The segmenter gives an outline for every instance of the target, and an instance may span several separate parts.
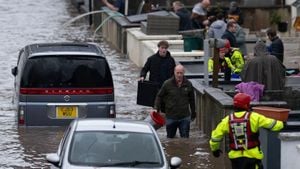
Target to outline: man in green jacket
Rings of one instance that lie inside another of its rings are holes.
[[[162,103],[165,107],[165,111],[166,121],[166,129],[168,138],[174,138],[176,134],[177,128],[179,128],[180,136],[184,138],[189,138],[190,122],[194,120],[196,116],[195,110],[195,106],[194,89],[191,82],[183,76],[185,72],[183,65],[177,65],[174,70],[174,76],[164,82],[161,88],[156,97],[155,103],[155,107],[157,110],[157,112],[160,112]]]

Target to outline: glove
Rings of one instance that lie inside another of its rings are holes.
[[[221,153],[224,153],[219,149],[217,150],[216,150],[212,152],[213,156],[218,158],[219,157]]]

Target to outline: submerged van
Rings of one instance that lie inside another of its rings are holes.
[[[79,43],[66,42],[62,43],[45,43],[28,45],[21,49],[16,67],[12,68],[12,73],[15,77],[15,89],[13,101],[17,111],[17,119],[19,126],[55,126],[68,125],[72,119],[81,118],[93,117],[108,118],[116,118],[115,108],[114,89],[112,75],[107,61],[101,49],[97,44],[89,43]]]

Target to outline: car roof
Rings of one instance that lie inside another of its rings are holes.
[[[133,120],[125,119],[106,119],[100,118],[102,119],[96,118],[87,118],[85,119],[76,119],[74,123],[75,123],[76,127],[75,130],[78,131],[119,131],[124,132],[122,131],[128,132],[132,132],[149,133],[153,133],[154,130],[148,122],[142,121]]]
[[[99,46],[93,43],[75,42],[56,42],[52,43],[39,43],[27,45],[25,48],[27,52],[28,50],[28,55],[32,56],[41,55],[48,55],[65,54],[69,53],[70,54],[79,54],[96,55],[94,56],[99,55],[103,56],[103,53]]]

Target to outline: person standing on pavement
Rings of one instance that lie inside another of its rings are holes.
[[[174,138],[176,135],[177,129],[179,129],[180,136],[183,138],[189,138],[190,122],[194,120],[196,116],[195,107],[195,100],[194,89],[191,82],[184,76],[185,70],[182,65],[177,65],[174,70],[174,76],[169,79],[165,81],[162,87],[158,93],[156,97],[155,104],[155,108],[157,112],[161,112],[161,105],[165,105],[165,112],[161,113],[165,113],[166,121],[166,126],[167,138]]]
[[[179,20],[179,29],[177,30],[181,31],[190,30],[192,29],[192,23],[190,18],[191,16],[190,10],[189,12],[184,6],[184,4],[179,1],[174,1],[172,5],[173,5],[173,9],[176,14],[177,15],[178,15],[180,19]]]
[[[164,81],[168,79],[173,76],[175,66],[176,66],[174,58],[173,58],[168,50],[169,44],[167,41],[163,40],[158,43],[158,52],[153,55],[149,57],[141,70],[140,75],[140,80],[142,81],[147,78],[146,77],[148,72],[150,73],[149,77],[149,81],[156,83],[161,87]]]
[[[268,47],[270,54],[276,56],[278,60],[280,60],[281,63],[283,63],[284,59],[284,46],[282,41],[277,35],[277,33],[275,29],[274,29],[271,28],[267,30],[267,35],[269,39],[271,42],[270,46]]]
[[[235,21],[228,21],[226,30],[222,36],[221,38],[223,39],[227,39],[230,43],[230,46],[233,47],[237,47],[236,37],[235,37],[234,33],[236,32],[237,26]]]
[[[102,0],[103,3],[111,10],[116,11],[124,15],[125,13],[125,0],[116,0],[114,4],[112,4],[109,2],[107,1],[109,0]]]
[[[192,10],[191,21],[192,19],[192,25],[193,29],[205,29],[206,27],[209,23],[207,15],[207,10],[210,5],[210,0],[200,0],[200,2],[194,5],[193,9]]]
[[[259,129],[262,128],[268,129],[272,131],[279,131],[284,127],[283,123],[284,122],[269,118],[255,112],[250,112],[250,103],[251,97],[247,94],[243,93],[239,93],[234,96],[233,101],[235,112],[228,115],[224,118],[222,120],[212,132],[210,142],[209,140],[210,148],[214,157],[219,157],[222,152],[220,149],[220,145],[225,135],[229,135],[229,146],[230,150],[228,153],[228,155],[232,165],[232,169],[263,169],[262,162],[263,157],[263,153],[260,148],[259,133]]]

